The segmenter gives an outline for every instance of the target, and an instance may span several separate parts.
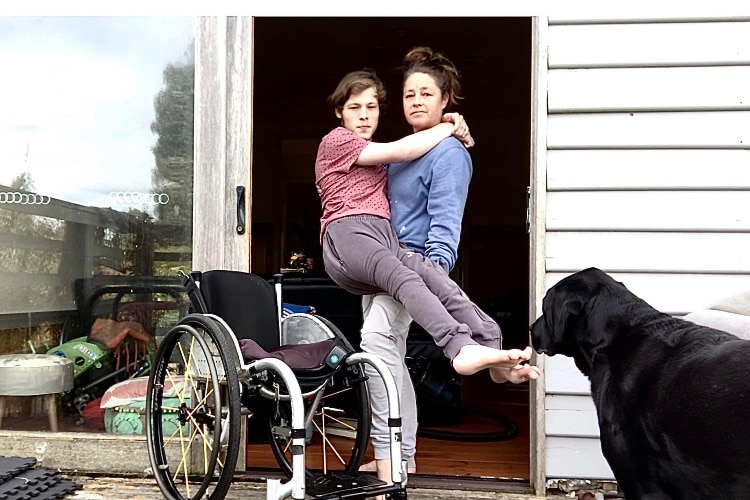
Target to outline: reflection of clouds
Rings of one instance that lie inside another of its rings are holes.
[[[157,139],[149,129],[154,117],[154,98],[163,85],[163,70],[168,63],[181,63],[193,37],[193,18],[56,18],[0,18],[0,66],[8,70],[0,81],[0,184],[7,184],[24,171],[31,173],[36,192],[83,205],[110,206],[108,192],[123,190],[150,191],[154,159],[151,149]]]

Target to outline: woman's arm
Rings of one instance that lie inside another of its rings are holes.
[[[473,169],[471,158],[468,151],[455,143],[451,143],[449,148],[443,148],[440,157],[434,159],[429,167],[431,171],[430,176],[431,181],[427,187],[426,214],[429,222],[424,247],[426,256],[439,264],[449,272],[455,265],[460,238],[463,216],[468,195],[469,187]]]

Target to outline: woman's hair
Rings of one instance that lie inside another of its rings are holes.
[[[378,100],[378,104],[381,109],[385,108],[386,94],[386,90],[384,84],[372,69],[365,68],[361,70],[351,72],[345,75],[338,84],[335,90],[328,98],[328,103],[337,110],[340,111],[351,96],[361,93],[371,87],[374,88]]]
[[[457,104],[459,100],[464,98],[460,94],[461,86],[459,80],[460,75],[452,61],[451,61],[441,53],[435,52],[430,47],[415,47],[410,50],[404,58],[403,63],[404,83],[413,73],[424,73],[430,75],[435,81],[442,94],[448,96],[448,103],[453,105]]]

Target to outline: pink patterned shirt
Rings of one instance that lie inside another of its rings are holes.
[[[316,184],[321,200],[323,212],[321,219],[321,238],[327,226],[332,221],[346,216],[368,214],[390,219],[390,213],[386,190],[387,172],[383,165],[371,166],[362,166],[354,163],[369,142],[343,127],[337,127],[323,138],[319,147],[315,164]]]

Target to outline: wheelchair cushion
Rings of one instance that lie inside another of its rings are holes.
[[[281,360],[286,364],[294,371],[317,369],[325,365],[329,355],[337,344],[337,339],[330,339],[314,343],[290,345],[285,345],[271,351],[267,351],[251,339],[239,339],[240,347],[244,360],[248,362],[265,358],[273,358]]]
[[[279,334],[278,313],[274,286],[264,279],[251,273],[227,270],[211,270],[200,273],[200,292],[208,311],[195,311],[218,315],[228,324],[238,339],[251,339],[266,351],[272,351],[280,346]]]

